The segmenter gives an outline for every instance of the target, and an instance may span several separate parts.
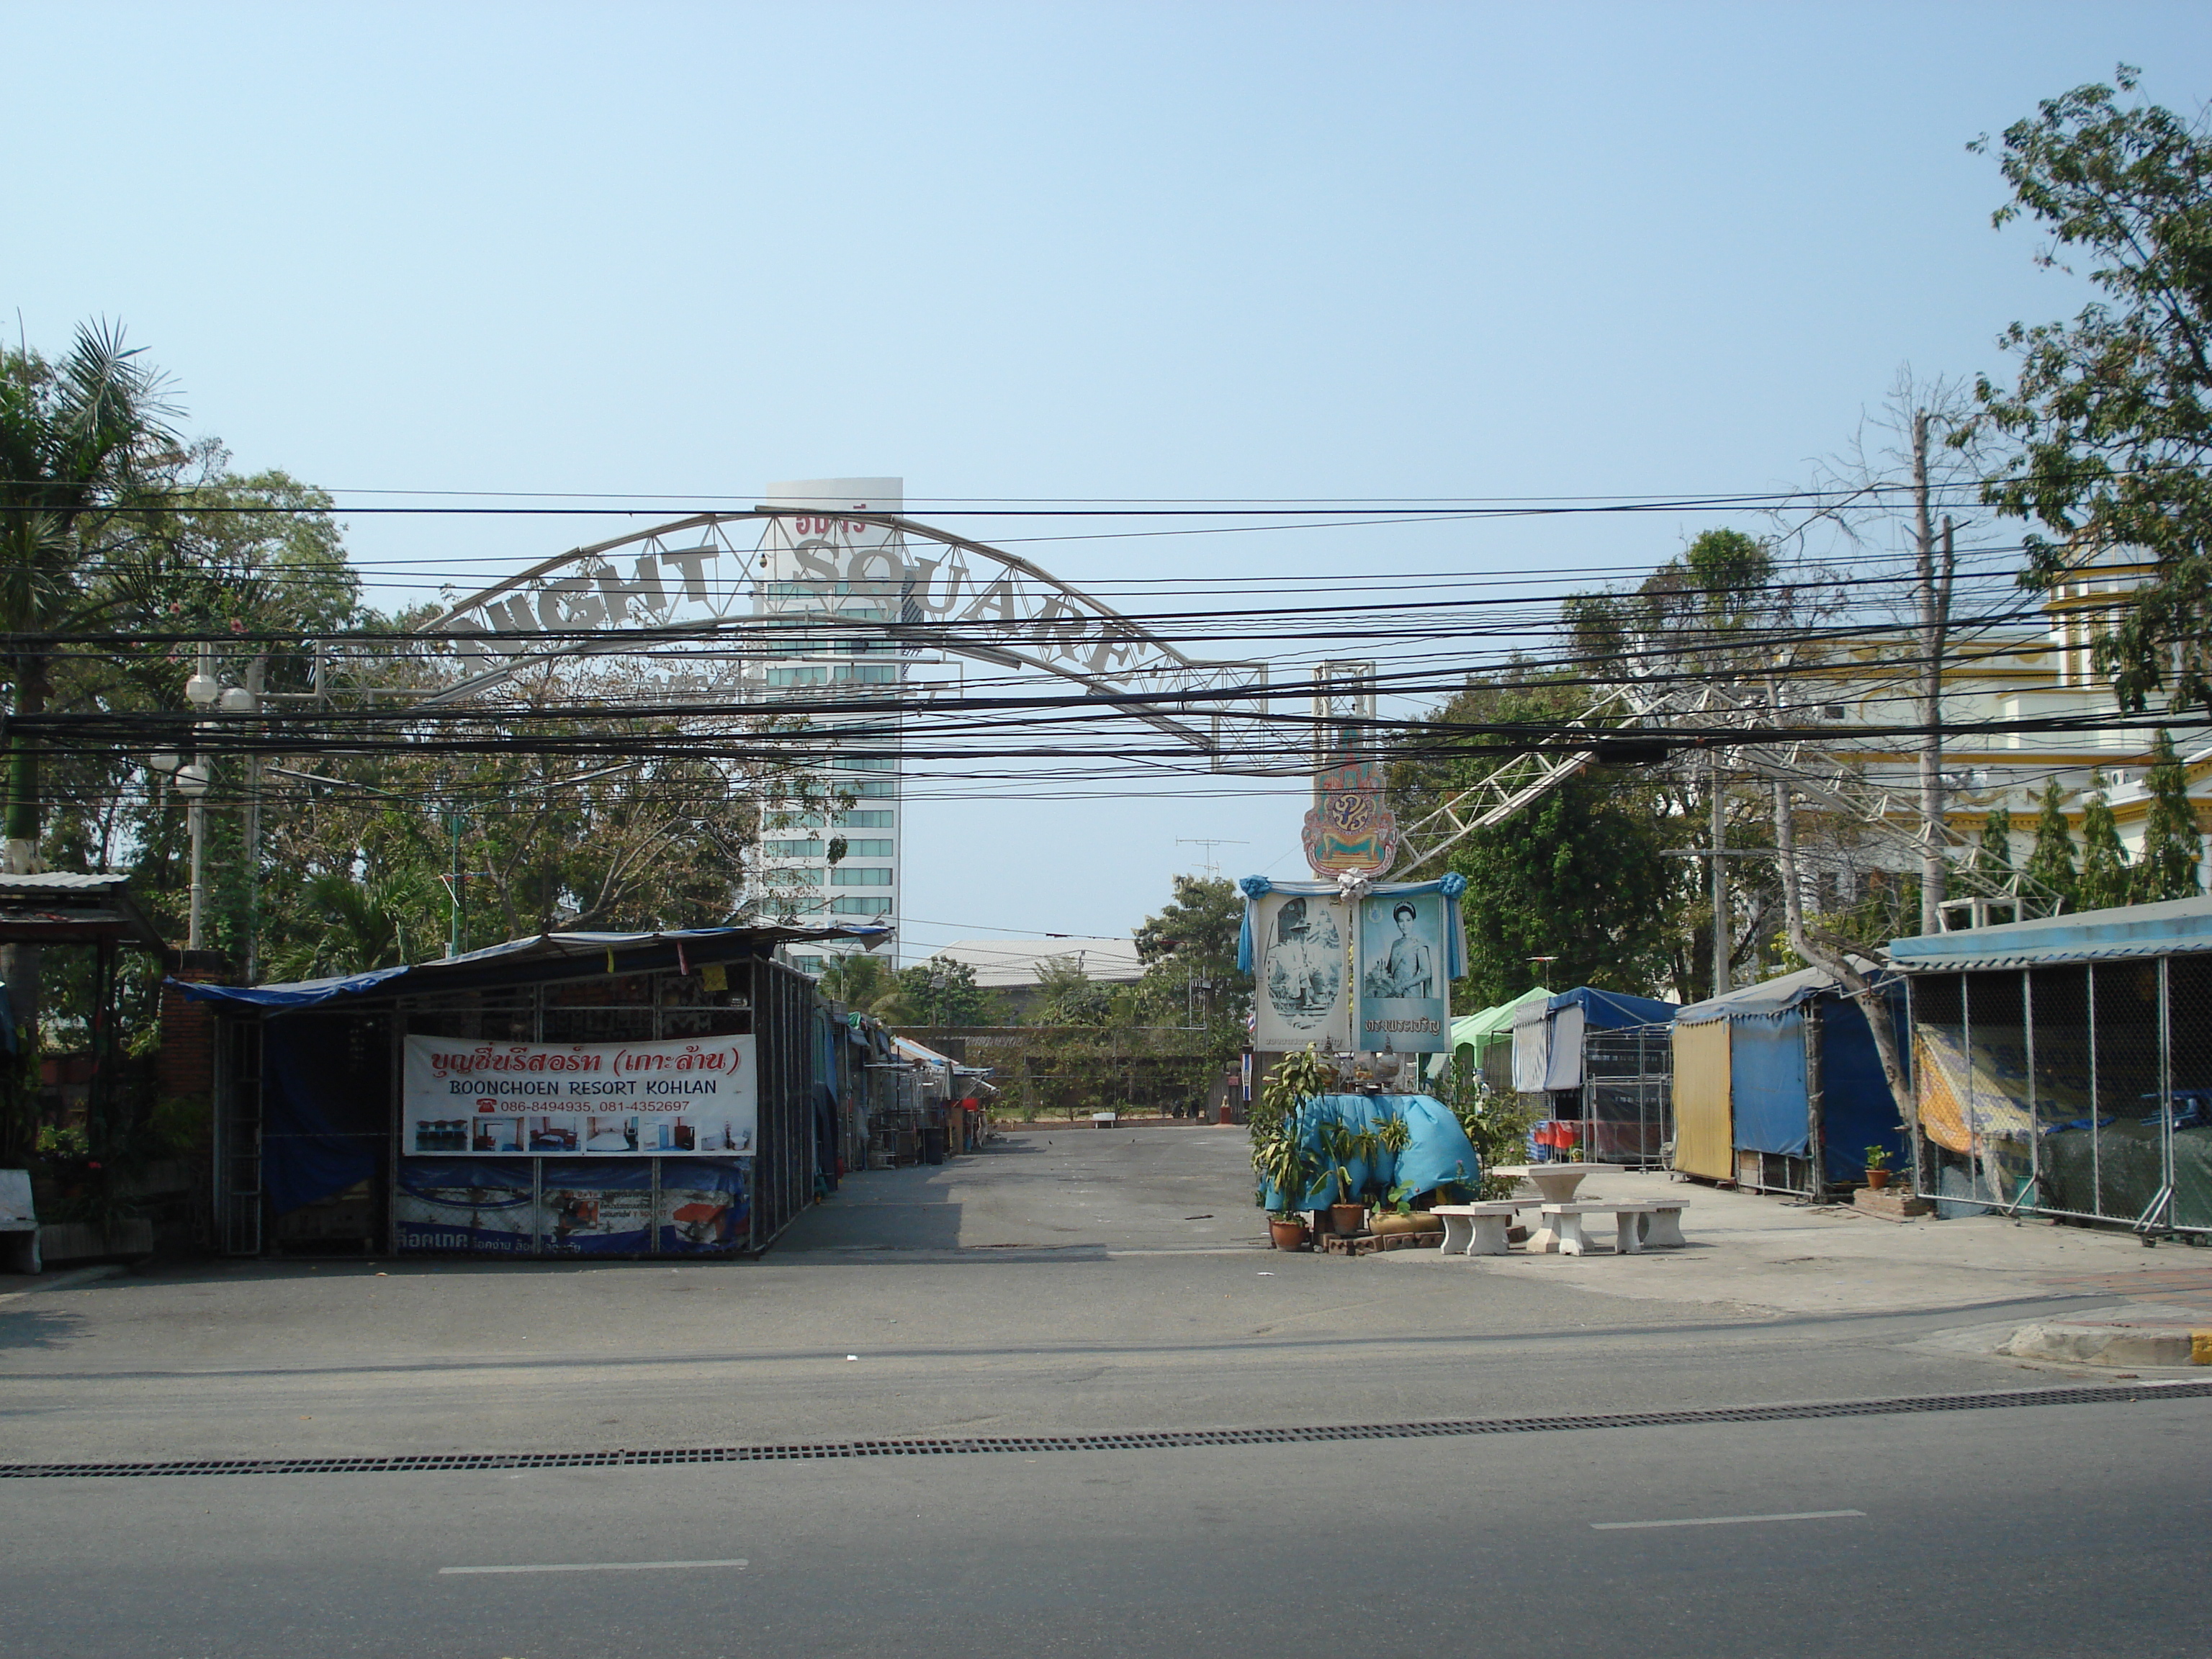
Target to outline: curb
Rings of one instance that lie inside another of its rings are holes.
[[[1998,1351],[2014,1357],[2117,1367],[2177,1367],[2212,1365],[2212,1329],[2112,1324],[2055,1322],[2021,1326]]]

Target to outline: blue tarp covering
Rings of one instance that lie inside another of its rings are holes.
[[[1584,987],[1554,994],[1547,1005],[1547,1014],[1577,1006],[1583,1010],[1585,1030],[1620,1029],[1672,1022],[1678,1011],[1678,1005],[1644,997]]]
[[[1350,1166],[1356,1190],[1373,1173],[1385,1189],[1404,1184],[1413,1194],[1430,1191],[1449,1182],[1472,1187],[1481,1176],[1480,1159],[1455,1117],[1440,1101],[1425,1095],[1402,1096],[1329,1095],[1307,1103],[1298,1112],[1304,1143],[1316,1151],[1318,1129],[1325,1123],[1340,1123],[1357,1133],[1370,1128],[1390,1115],[1404,1119],[1411,1136],[1404,1151],[1395,1157],[1382,1153],[1376,1171],[1363,1159]],[[1297,1203],[1285,1204],[1273,1187],[1262,1187],[1263,1203],[1270,1209],[1309,1209],[1328,1205],[1334,1196],[1333,1183],[1327,1177]]]
[[[1863,1172],[1865,1150],[1870,1146],[1884,1146],[1897,1164],[1905,1162],[1905,1138],[1863,1009],[1856,1001],[1838,997],[1822,1001],[1821,1072],[1823,1086],[1824,1170],[1828,1181],[1856,1180]],[[1902,997],[1893,993],[1887,1000],[1901,1053],[1907,1050],[1909,1037]]]
[[[275,1214],[282,1215],[374,1177],[389,1132],[388,1075],[347,1064],[352,1027],[349,1021],[308,1014],[270,1024],[265,1035],[263,1177]]]
[[[1802,1157],[1809,1152],[1809,1136],[1802,1007],[1801,1003],[1777,1016],[1740,1019],[1731,1023],[1731,1066],[1734,1145],[1737,1149]]]

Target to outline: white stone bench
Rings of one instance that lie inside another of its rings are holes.
[[[1510,1200],[1458,1205],[1437,1205],[1428,1212],[1443,1218],[1445,1230],[1440,1253],[1447,1255],[1506,1255],[1509,1248],[1507,1231],[1516,1212],[1527,1205]]]
[[[7,1170],[0,1171],[0,1270],[35,1275],[42,1270],[39,1242],[40,1226],[33,1212],[28,1171]]]
[[[1114,1111],[1096,1111],[1091,1115],[1094,1127],[1101,1128],[1114,1127],[1117,1124],[1118,1114]]]
[[[1644,1249],[1679,1249],[1686,1243],[1680,1224],[1684,1201],[1663,1200],[1641,1202],[1593,1200],[1540,1206],[1543,1228],[1529,1245],[1532,1252],[1579,1255],[1586,1253],[1589,1242],[1583,1232],[1583,1217],[1604,1213],[1614,1217],[1616,1230],[1614,1249],[1620,1255],[1641,1253]]]

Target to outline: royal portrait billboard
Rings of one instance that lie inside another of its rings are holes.
[[[1356,1046],[1362,1052],[1403,1054],[1441,1052],[1447,1047],[1449,988],[1448,942],[1453,902],[1434,889],[1413,893],[1370,895],[1359,901]]]
[[[1332,895],[1299,895],[1270,891],[1254,900],[1255,1036],[1256,1048],[1267,1051],[1297,1050],[1311,1044],[1322,1052],[1343,1052],[1351,1046],[1350,987],[1346,981],[1348,908],[1344,900]]]

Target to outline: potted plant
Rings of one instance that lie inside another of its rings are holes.
[[[1303,1109],[1307,1103],[1328,1091],[1334,1075],[1329,1065],[1310,1045],[1303,1052],[1287,1055],[1266,1077],[1248,1117],[1253,1167],[1262,1181],[1255,1201],[1265,1206],[1271,1187],[1282,1207],[1270,1212],[1270,1234],[1278,1248],[1297,1249],[1304,1243],[1306,1227],[1297,1205],[1309,1197],[1325,1171],[1321,1156],[1316,1148],[1316,1133],[1309,1127]]]
[[[1868,1186],[1871,1188],[1879,1190],[1887,1187],[1893,1172],[1888,1168],[1893,1155],[1887,1148],[1878,1146],[1869,1146],[1865,1152],[1864,1164]]]
[[[1308,1197],[1321,1175],[1319,1160],[1303,1139],[1293,1115],[1285,1132],[1275,1133],[1254,1147],[1254,1165],[1265,1184],[1260,1198],[1264,1204],[1267,1187],[1273,1188],[1279,1206],[1269,1212],[1270,1242],[1279,1249],[1297,1250],[1306,1247],[1310,1236],[1307,1223],[1298,1206]]]
[[[1401,1182],[1387,1182],[1383,1172],[1382,1154],[1389,1154],[1395,1174],[1395,1159],[1410,1145],[1411,1130],[1403,1115],[1384,1115],[1365,1136],[1369,1147],[1369,1194],[1375,1204],[1368,1225],[1376,1234],[1411,1233],[1441,1230],[1441,1223],[1425,1215],[1416,1217],[1411,1207],[1412,1189]]]
[[[1373,1140],[1366,1133],[1355,1133],[1340,1121],[1321,1124],[1315,1133],[1325,1162],[1323,1166],[1335,1195],[1329,1207],[1330,1230],[1339,1236],[1355,1236],[1365,1229],[1367,1206],[1352,1178],[1351,1165],[1367,1157]]]

